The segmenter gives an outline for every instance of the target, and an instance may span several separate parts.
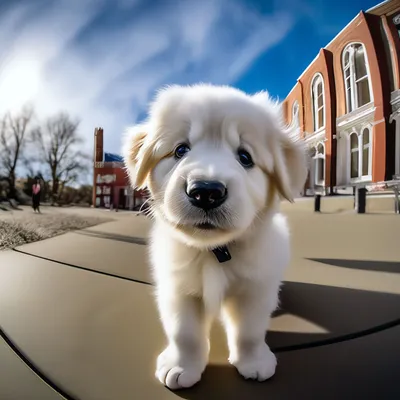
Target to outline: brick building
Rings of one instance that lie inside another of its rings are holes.
[[[327,194],[334,193],[338,187],[347,187],[361,183],[377,183],[393,179],[394,175],[400,174],[400,2],[396,0],[387,0],[366,11],[361,11],[325,48],[321,49],[316,57],[301,75],[283,103],[285,116],[288,123],[299,125],[301,138],[307,143],[312,161],[304,193],[312,194],[318,186]]]
[[[102,128],[96,128],[94,132],[94,145],[93,202],[94,207],[101,207],[119,209],[127,209],[131,210],[136,209],[146,200],[146,193],[143,191],[138,191],[131,188],[127,174],[124,168],[123,160],[120,156],[104,152],[103,143],[103,135],[104,133]]]

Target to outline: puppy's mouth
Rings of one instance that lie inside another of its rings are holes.
[[[180,221],[174,222],[176,221],[170,220],[172,225],[181,230],[189,234],[198,234],[210,232],[213,232],[213,236],[216,233],[221,233],[231,231],[233,227],[228,212],[219,211],[217,212],[211,212],[205,213],[198,210],[190,210],[192,211],[180,216]]]
[[[188,233],[191,234],[196,232],[219,232],[226,231],[226,228],[223,227],[215,223],[209,222],[191,222],[193,223],[188,223],[180,224],[176,227],[183,231]]]
[[[202,223],[194,224],[194,227],[201,230],[212,230],[219,229],[218,226],[215,225],[211,223],[207,222],[206,223]]]

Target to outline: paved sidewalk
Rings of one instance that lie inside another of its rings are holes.
[[[223,330],[217,325],[213,328],[210,364],[201,383],[191,389],[174,393],[161,386],[154,378],[155,360],[165,341],[152,296],[151,280],[146,261],[149,220],[127,214],[112,222],[0,253],[0,326],[6,341],[0,342],[0,400],[53,399],[65,398],[86,400],[165,399],[203,399],[227,397],[231,399],[396,399],[400,398],[400,387],[397,382],[400,375],[400,250],[399,242],[400,217],[392,215],[314,214],[298,210],[288,213],[293,233],[293,256],[282,294],[282,309],[275,314],[267,338],[279,356],[277,375],[266,383],[256,383],[243,380],[227,362],[227,350]]]

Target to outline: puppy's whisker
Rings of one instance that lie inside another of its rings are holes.
[[[141,205],[139,209],[139,212],[142,212],[143,207],[152,199],[150,198],[149,198],[145,200]]]

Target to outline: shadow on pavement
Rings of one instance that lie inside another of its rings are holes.
[[[223,365],[210,365],[206,370],[200,383],[190,389],[175,392],[176,397],[191,400],[216,399],[227,398],[231,400],[299,399],[318,400],[389,399],[398,399],[400,395],[400,386],[397,382],[400,375],[400,365],[398,361],[400,354],[400,341],[395,339],[400,335],[400,327],[359,339],[330,346],[278,354],[278,367],[275,376],[266,382],[256,382],[243,380],[234,367]],[[392,344],[391,348],[388,343]]]
[[[145,245],[147,244],[147,240],[145,238],[129,236],[122,235],[116,234],[112,234],[94,230],[83,230],[79,231],[74,232],[76,233],[88,236],[99,238],[114,240],[128,243],[132,243],[140,245]]]
[[[110,286],[110,281],[97,280],[88,286],[88,280],[78,281],[75,274],[69,275],[66,268],[63,273],[49,264],[43,279],[30,279],[37,273],[29,263],[23,266],[7,264],[15,274],[4,275],[0,281],[0,304],[9,312],[3,312],[0,323],[11,341],[21,333],[14,350],[22,358],[29,359],[39,377],[48,376],[47,382],[59,391],[58,383],[69,392],[77,394],[76,399],[97,399],[101,397],[81,395],[96,388],[96,393],[103,393],[102,399],[170,399],[170,396],[160,397],[159,382],[149,383],[149,376],[154,374],[155,360],[165,341],[161,326],[148,292],[131,286]],[[308,283],[286,282],[281,293],[282,308],[276,313],[276,317],[291,314],[324,328],[327,333],[313,333],[301,323],[289,326],[290,331],[285,331],[276,323],[277,331],[267,332],[268,343],[277,353],[279,363],[276,377],[264,383],[244,381],[234,368],[225,364],[228,355],[223,331],[214,330],[211,342],[211,361],[201,382],[191,389],[175,392],[174,397],[191,400],[220,399],[226,396],[229,400],[302,399],[311,400],[400,399],[400,386],[397,382],[400,372],[400,295]],[[78,353],[70,357],[64,353],[71,337],[85,350],[85,357]],[[12,297],[6,289],[12,285],[25,289]],[[372,328],[392,321],[390,328],[372,331]],[[25,321],[23,325],[12,323],[17,315]],[[65,304],[65,310],[61,316],[56,306]],[[30,317],[36,324],[26,329]],[[60,291],[67,296],[67,302],[59,295]],[[66,385],[65,373],[71,377]],[[96,359],[96,364],[87,364],[92,359]],[[91,358],[100,350],[101,355]],[[77,295],[69,297],[75,290]]]
[[[335,266],[352,269],[381,272],[400,273],[400,262],[379,261],[363,260],[332,259],[316,258],[307,258],[307,260],[313,261],[330,265]]]
[[[400,399],[400,386],[397,382],[400,375],[400,314],[400,296],[390,294],[310,284],[286,282],[282,292],[282,308],[274,316],[283,315],[285,312],[296,315],[325,328],[329,333],[268,332],[267,341],[278,357],[278,366],[276,374],[273,378],[263,383],[245,380],[238,373],[234,367],[217,363],[210,363],[205,372],[200,383],[192,388],[174,392],[177,397],[189,400],[218,399],[227,398],[231,400],[286,399],[328,400],[379,399]],[[222,359],[227,357],[227,349],[221,338],[223,328],[219,328],[214,345],[211,339],[211,344]],[[382,325],[376,327],[377,315]],[[386,318],[393,318],[390,322]]]
[[[269,345],[276,351],[286,351],[318,345],[334,340],[339,341],[343,340],[345,336],[350,335],[346,340],[350,339],[354,336],[375,327],[395,321],[400,324],[400,295],[362,290],[293,282],[285,282],[281,294],[281,308],[274,313],[274,317],[290,314],[324,329],[326,333],[270,331],[266,335]]]

